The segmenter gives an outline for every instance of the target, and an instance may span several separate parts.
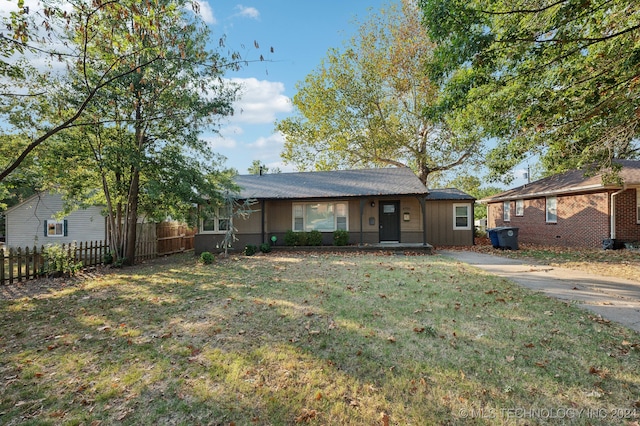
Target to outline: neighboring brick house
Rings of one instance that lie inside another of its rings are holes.
[[[624,160],[616,160],[622,167],[619,173],[622,184],[603,184],[601,174],[585,177],[583,170],[575,170],[539,180],[481,200],[481,203],[487,204],[487,228],[506,226],[519,228],[518,237],[519,242],[551,245],[585,247],[607,247],[614,243],[618,248],[624,243],[640,241],[640,161]]]

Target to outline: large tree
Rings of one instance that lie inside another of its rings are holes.
[[[22,79],[27,97],[18,92],[7,98],[3,109],[14,133],[24,140],[11,157],[2,160],[5,178],[38,151],[37,166],[73,201],[102,201],[107,207],[111,242],[118,258],[131,262],[135,260],[136,228],[140,212],[159,218],[169,215],[179,219],[201,195],[213,200],[223,180],[215,170],[216,158],[199,136],[203,128],[215,129],[218,118],[231,113],[237,90],[222,79],[224,71],[239,66],[241,58],[234,53],[224,56],[208,47],[211,35],[194,8],[198,4],[187,0],[153,0],[149,2],[123,0],[103,2],[76,2],[71,12],[44,10],[43,15],[60,18],[54,31],[64,42],[65,56],[59,58],[65,66],[34,70],[31,79]],[[31,47],[24,54],[35,54]]]
[[[547,174],[590,164],[607,167],[613,158],[635,158],[639,155],[640,108],[640,3],[634,0],[538,0],[420,0],[427,28],[438,45],[430,70],[431,76],[445,84],[436,113],[447,115],[457,124],[456,130],[480,132],[487,138],[495,138],[497,146],[487,157],[494,179],[510,176],[507,171],[529,156],[539,155]]]
[[[451,132],[449,123],[424,116],[424,109],[434,102],[437,89],[424,71],[424,62],[431,56],[434,46],[421,23],[415,1],[403,0],[400,5],[394,5],[370,15],[369,20],[361,24],[358,34],[346,43],[344,49],[332,48],[318,68],[297,85],[297,93],[292,100],[298,114],[278,122],[275,128],[284,134],[285,140],[283,159],[303,170],[313,168],[320,170],[369,166],[407,166],[412,168],[426,184],[429,174],[448,170],[472,158],[478,148],[477,140],[472,134],[458,135]]]

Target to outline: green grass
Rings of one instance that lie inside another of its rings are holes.
[[[640,418],[640,336],[626,328],[607,323],[574,306],[536,294],[511,283],[438,256],[388,256],[372,254],[272,254],[265,256],[239,257],[205,266],[188,256],[178,256],[170,263],[129,268],[40,297],[0,302],[0,424],[67,425],[146,424],[386,424],[458,424],[558,424],[558,417],[566,424],[630,424]]]

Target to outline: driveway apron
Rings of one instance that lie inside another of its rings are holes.
[[[590,310],[605,319],[619,323],[640,333],[640,282],[614,277],[600,276],[576,270],[546,265],[542,265],[519,260],[467,251],[440,250],[436,253],[473,266],[495,275],[507,278],[523,286],[561,300],[576,302],[576,306]]]

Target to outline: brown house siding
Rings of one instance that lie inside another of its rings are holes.
[[[292,218],[292,205],[295,201],[287,200],[273,200],[258,203],[253,206],[254,212],[246,219],[238,218],[234,219],[237,230],[236,236],[237,240],[232,244],[236,251],[241,250],[248,244],[258,245],[262,243],[262,211],[264,207],[264,230],[266,242],[273,236],[277,236],[277,245],[284,245],[285,233],[293,227]],[[401,227],[401,243],[423,243],[422,218],[420,203],[416,197],[398,197],[389,199],[400,201]],[[374,244],[379,242],[379,215],[378,211],[380,199],[374,198],[366,198],[362,218],[362,243],[367,244]],[[361,240],[360,227],[361,223],[360,208],[360,199],[341,200],[341,199],[325,201],[347,202],[349,211],[349,230],[350,244],[359,244]],[[206,251],[218,251],[225,235],[210,233],[202,233],[195,236],[194,244],[196,254]],[[323,245],[333,245],[333,232],[323,232]],[[403,213],[409,213],[410,221],[404,221]]]
[[[546,223],[546,197],[524,200],[524,216],[516,216],[515,200],[510,201],[511,207],[511,221],[503,221],[503,202],[489,203],[488,216],[488,228],[507,226],[519,228],[518,237],[519,242],[547,245],[553,245],[596,248],[601,246],[604,239],[609,238],[610,232],[609,205],[609,193],[603,192],[575,195],[557,196],[557,223]]]
[[[426,203],[427,221],[427,239],[430,245],[441,246],[474,245],[474,234],[472,225],[470,230],[454,230],[453,217],[454,217],[453,204],[464,204],[473,205],[468,201],[447,200],[445,201],[429,201]],[[473,214],[471,213],[470,219],[473,226]],[[474,211],[470,208],[470,212]]]

